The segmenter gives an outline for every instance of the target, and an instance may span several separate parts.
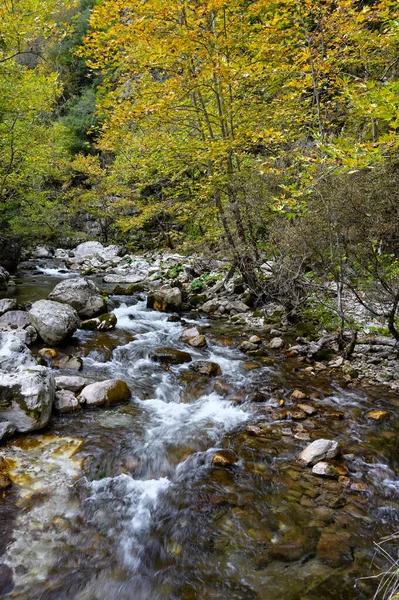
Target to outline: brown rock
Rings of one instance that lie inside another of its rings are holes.
[[[369,411],[366,415],[366,418],[369,419],[377,421],[385,420],[389,418],[391,414],[387,411],[383,410],[371,410],[373,411]]]
[[[215,453],[212,459],[212,465],[219,467],[230,467],[238,462],[238,457],[233,451],[228,449],[224,449],[219,451]]]
[[[191,369],[197,372],[211,377],[221,375],[222,373],[220,366],[216,363],[208,361],[197,361],[191,365]]]
[[[291,395],[291,399],[296,400],[304,400],[309,398],[309,396],[305,393],[300,390],[297,389],[293,391]]]
[[[336,568],[347,565],[353,562],[353,555],[351,545],[350,547],[349,535],[345,533],[337,533],[323,532],[317,545],[317,554],[321,561],[333,568]]]

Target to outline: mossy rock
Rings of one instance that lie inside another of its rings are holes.
[[[207,299],[207,296],[204,294],[196,294],[189,297],[189,301],[192,306],[196,306],[201,305],[205,303]]]
[[[98,331],[106,330],[110,330],[115,328],[117,323],[117,316],[113,313],[105,313],[98,317],[86,320],[81,322],[80,328],[84,330],[100,330]]]

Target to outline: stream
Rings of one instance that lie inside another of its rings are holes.
[[[130,402],[108,409],[94,409],[53,417],[49,426],[41,432],[12,439],[1,449],[11,468],[14,485],[0,495],[0,584],[3,565],[13,570],[13,581],[3,587],[2,597],[19,600],[347,600],[372,598],[379,580],[369,578],[388,566],[385,559],[377,553],[374,543],[399,531],[398,422],[395,417],[399,396],[385,390],[349,385],[337,375],[305,372],[307,365],[270,349],[268,356],[248,357],[237,349],[240,342],[256,332],[223,320],[210,320],[193,313],[170,320],[171,315],[147,309],[145,295],[111,296],[118,322],[116,330],[105,332],[78,331],[59,353],[83,357],[83,371],[56,370],[58,374],[81,375],[93,381],[112,378],[125,379],[133,394]],[[318,437],[338,440],[344,457],[338,463],[343,479],[318,478],[295,461],[296,455]],[[24,303],[46,297],[59,280],[77,273],[29,265],[9,295]],[[166,366],[151,360],[151,352],[162,346],[190,352],[193,361],[204,360],[218,363],[223,374],[212,378],[193,371],[190,363]],[[298,422],[282,411],[296,405],[290,396],[295,388],[305,392],[316,413]],[[207,336],[207,349],[194,349],[178,340],[184,328],[194,325]],[[220,449],[233,450],[239,461],[229,468],[215,466],[211,460]],[[366,412],[376,408],[389,411],[392,418],[380,422],[367,419]],[[250,424],[262,427],[262,436],[250,435]],[[43,345],[38,344],[31,349],[35,354]],[[390,550],[397,556],[395,543]]]

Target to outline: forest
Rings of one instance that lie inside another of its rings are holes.
[[[0,231],[3,240],[16,239],[25,247],[41,241],[57,244],[88,239],[92,231],[100,241],[122,243],[130,250],[172,249],[187,254],[197,252],[228,257],[241,273],[252,294],[254,304],[275,298],[293,311],[313,303],[320,289],[334,288],[334,302],[315,308],[344,332],[355,328],[341,298],[349,290],[362,306],[384,321],[394,339],[399,339],[396,317],[399,300],[398,192],[399,104],[399,9],[395,0],[231,0],[165,1],[159,0],[15,0],[0,4]],[[273,260],[273,281],[266,281],[260,265]]]

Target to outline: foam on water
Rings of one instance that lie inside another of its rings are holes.
[[[52,277],[65,278],[73,277],[77,275],[77,273],[73,271],[68,270],[66,267],[52,268],[42,267],[38,265],[36,265],[36,269],[41,273],[48,276]]]

